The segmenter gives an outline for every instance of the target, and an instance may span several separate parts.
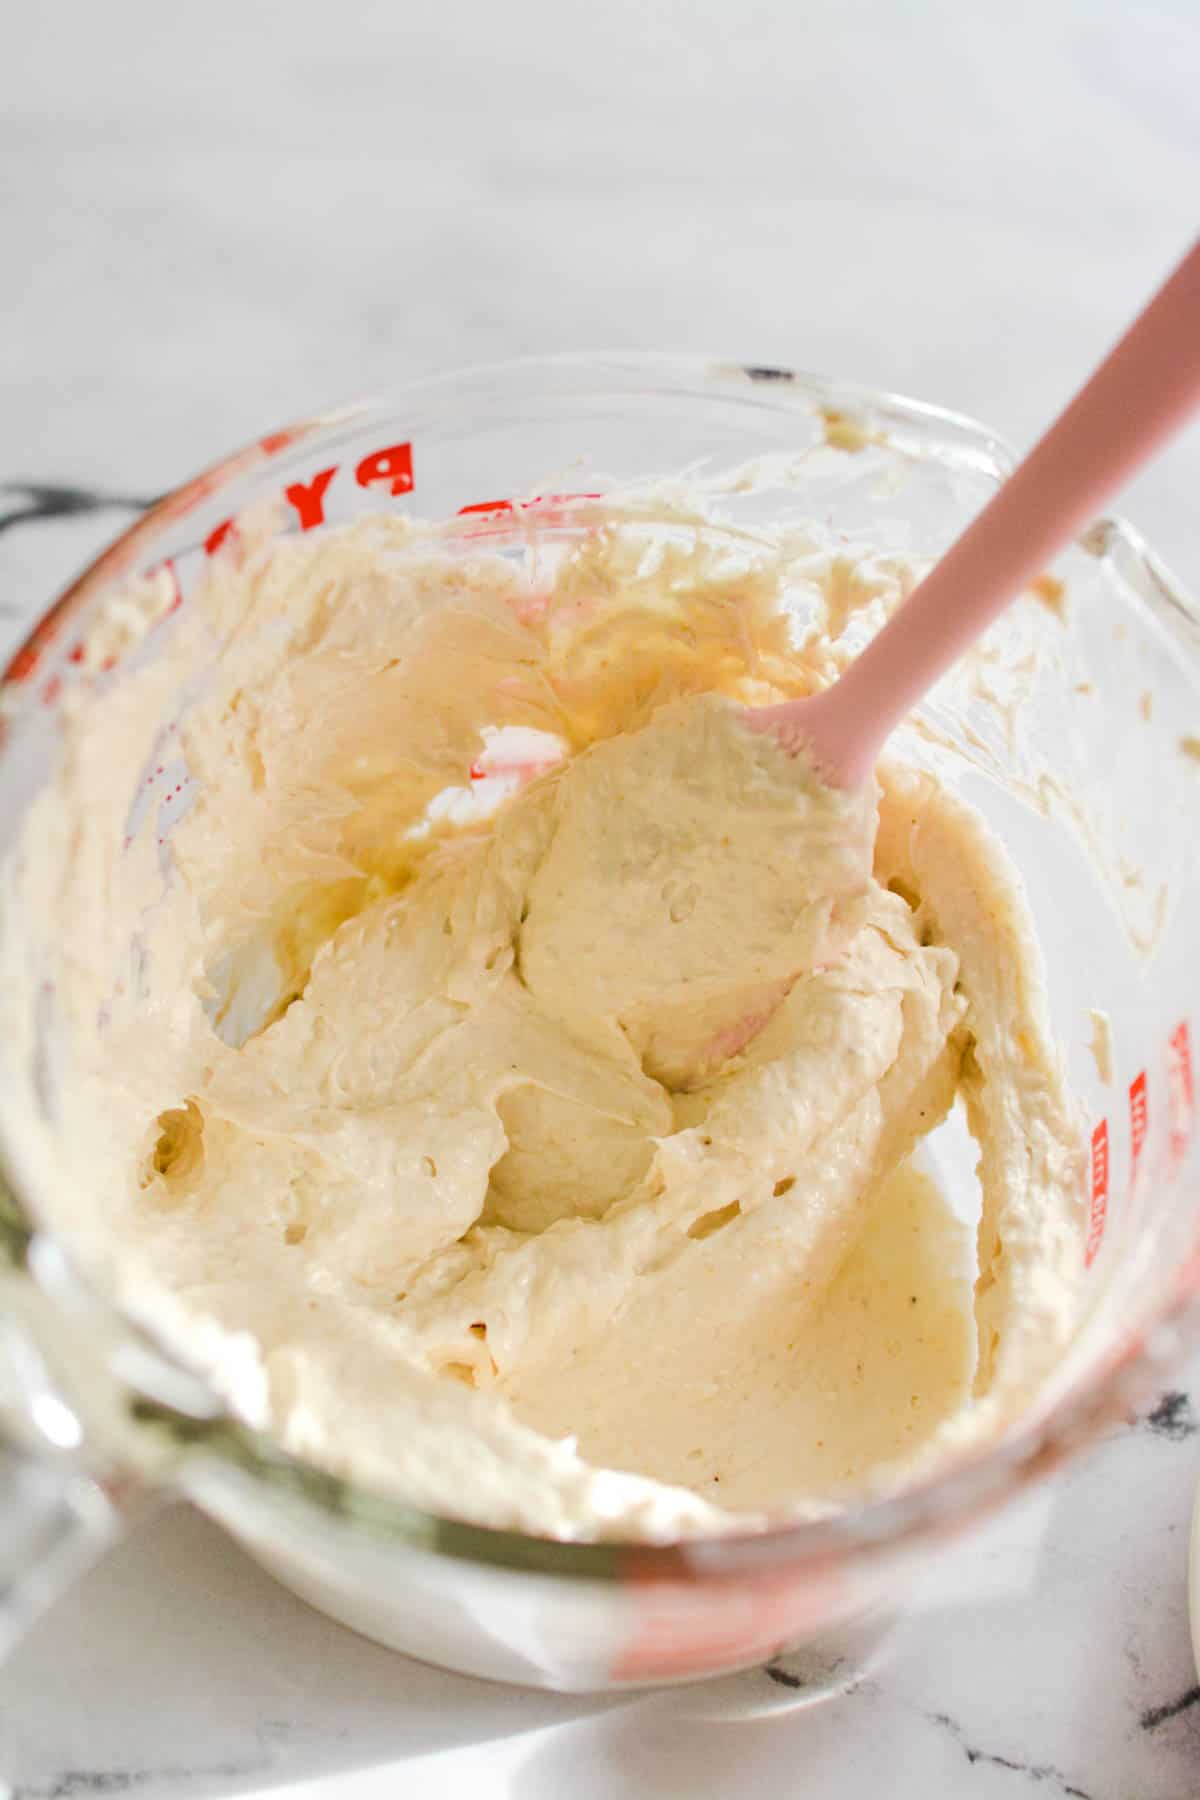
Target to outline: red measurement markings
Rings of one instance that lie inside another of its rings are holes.
[[[355,472],[355,479],[358,485],[365,488],[386,482],[393,497],[413,490],[414,480],[411,442],[385,447],[360,460]]]
[[[296,482],[288,485],[284,491],[287,500],[297,513],[301,529],[306,531],[324,523],[324,496],[337,471],[336,465],[320,471],[306,483]]]
[[[232,517],[223,521],[206,537],[204,545],[205,551],[208,556],[214,556],[234,529],[235,522]]]
[[[412,444],[406,442],[387,446],[366,455],[355,465],[354,478],[358,486],[365,488],[384,485],[393,497],[411,492],[414,484]],[[335,464],[317,472],[306,480],[291,482],[284,490],[284,497],[296,513],[302,530],[307,531],[325,523],[325,497],[342,466]],[[208,556],[214,556],[235,530],[235,519],[231,517],[219,523],[207,536],[204,547]]]
[[[1090,1202],[1089,1225],[1085,1254],[1085,1265],[1090,1266],[1096,1257],[1102,1242],[1106,1224],[1109,1188],[1109,1139],[1107,1119],[1102,1119],[1093,1131],[1091,1142],[1090,1173]]]
[[[362,457],[354,468],[354,480],[363,489],[384,484],[393,497],[409,493],[414,485],[412,444],[407,442],[385,446]],[[325,495],[342,467],[337,463],[285,486],[284,497],[297,514],[301,530],[308,531],[325,522]],[[59,621],[52,617],[39,625],[9,663],[3,679],[11,683],[26,680],[38,669],[44,649],[57,630]],[[162,517],[188,511],[219,483],[216,474],[199,478],[162,505]],[[236,520],[232,516],[219,522],[204,539],[205,554],[212,558],[236,533]],[[182,594],[172,559],[144,573],[151,577],[162,567],[169,571],[173,584],[172,610],[182,603]],[[261,447],[271,453],[284,448],[295,433],[281,432],[261,440]],[[50,704],[57,698],[61,686],[52,679],[42,697]],[[77,663],[84,661],[84,647],[78,643],[70,653],[70,660]],[[552,501],[591,496],[549,496]],[[512,502],[496,502],[495,507],[512,507]]]
[[[565,493],[533,496],[530,500],[520,501],[508,498],[467,505],[459,508],[459,516],[478,514],[501,513],[542,507],[565,506],[577,501],[594,500],[602,497],[597,493]]]
[[[407,441],[378,449],[361,458],[353,470],[356,483],[363,489],[385,484],[393,497],[412,492],[414,484],[412,444]],[[291,483],[284,490],[284,497],[297,513],[302,531],[324,523],[324,496],[342,466],[335,464],[304,480]],[[10,662],[2,678],[10,683],[27,680],[39,666],[44,648],[59,627],[57,617],[41,622]],[[215,471],[187,485],[160,506],[159,517],[167,518],[188,512],[221,483],[221,471]],[[205,554],[212,558],[237,530],[234,516],[217,523],[204,540]],[[262,438],[260,447],[273,455],[303,433],[297,427]],[[172,562],[166,563],[175,581],[175,606],[183,600]],[[512,502],[496,502],[474,510],[491,510],[512,506]],[[85,656],[81,645],[71,651],[71,660],[81,662]],[[594,496],[549,496],[552,501]]]
[[[1130,1184],[1136,1179],[1140,1160],[1147,1133],[1148,1119],[1147,1092],[1147,1078],[1144,1069],[1136,1076],[1129,1089],[1131,1162]]]
[[[1170,1155],[1177,1162],[1186,1152],[1191,1137],[1195,1098],[1189,1027],[1186,1020],[1180,1022],[1171,1033],[1168,1042],[1168,1107]]]

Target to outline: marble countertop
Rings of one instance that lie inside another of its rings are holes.
[[[171,8],[136,0],[119,7],[26,8],[6,29],[0,86],[0,215],[6,272],[0,311],[0,633],[7,641],[146,499],[232,446],[317,405],[431,370],[513,354],[592,347],[704,349],[846,376],[958,407],[1025,445],[1196,231],[1200,136],[1195,90],[1200,18],[1190,0],[1149,0],[1132,16],[1114,0],[963,7],[950,0],[807,0],[807,5],[618,0],[587,11],[542,0],[458,4]],[[1177,1800],[1200,1794],[1200,1700],[1185,1621],[1186,1531],[1200,1464],[1200,1361],[1154,1412],[941,1560],[881,1664],[846,1697],[813,1708],[767,1672],[685,1691],[596,1700],[519,1693],[410,1664],[340,1630],[281,1591],[199,1515],[180,1507],[149,1519],[48,1616],[0,1675],[0,1775],[20,1797],[249,1795],[600,1797],[765,1795]],[[1132,487],[1124,510],[1190,586],[1200,582],[1200,433],[1193,429]]]

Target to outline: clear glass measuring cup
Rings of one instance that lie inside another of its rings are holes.
[[[951,676],[905,733],[904,752],[960,786],[1000,832],[1022,871],[1049,972],[1051,1016],[1088,1121],[1087,1316],[1054,1384],[1007,1436],[893,1499],[864,1504],[829,1522],[663,1546],[561,1543],[434,1518],[294,1460],[227,1414],[203,1380],[112,1306],[46,1224],[40,1201],[55,1171],[30,1151],[23,1084],[0,1087],[0,1414],[6,1533],[0,1548],[0,1635],[13,1630],[112,1537],[142,1498],[169,1493],[194,1499],[295,1590],[346,1623],[416,1656],[484,1676],[573,1690],[711,1676],[803,1645],[814,1669],[851,1667],[872,1627],[936,1547],[1154,1393],[1185,1343],[1200,1285],[1200,1156],[1193,1131],[1193,1062],[1200,994],[1194,922],[1200,897],[1200,613],[1126,525],[1103,521],[993,631],[984,662]],[[737,525],[816,519],[836,533],[936,557],[1004,474],[1010,453],[984,429],[934,409],[780,370],[677,357],[575,357],[502,365],[420,383],[274,431],[169,496],[112,545],[47,613],[8,667],[0,695],[0,854],[11,847],[25,807],[52,769],[61,699],[83,674],[73,650],[104,597],[130,576],[158,569],[181,607],[238,513],[269,495],[298,532],[389,507],[460,521],[463,540],[569,528],[574,498],[669,472],[744,469],[719,504]],[[948,1157],[948,1180],[969,1182],[970,1169]]]

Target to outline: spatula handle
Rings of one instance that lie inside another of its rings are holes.
[[[858,767],[841,769],[844,780],[864,780],[890,732],[1013,597],[1030,582],[1200,404],[1200,244],[1199,240],[1079,393],[939,563],[837,683],[838,710],[845,706],[842,744]]]

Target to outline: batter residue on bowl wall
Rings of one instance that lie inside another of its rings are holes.
[[[444,1513],[566,1536],[669,1537],[818,1514],[907,1480],[1017,1414],[1060,1354],[1076,1319],[1082,1261],[1077,1126],[1048,1031],[1040,965],[1017,875],[981,819],[931,774],[890,761],[870,794],[838,799],[738,719],[738,706],[805,692],[837,672],[836,630],[858,606],[895,604],[912,575],[899,559],[829,544],[816,527],[759,538],[631,509],[517,543],[380,518],[291,540],[242,531],[141,668],[69,701],[61,766],[4,873],[3,965],[12,1079],[54,1089],[69,1132],[27,1121],[56,1177],[37,1198],[122,1299],[211,1375],[234,1406],[300,1454]],[[919,1147],[958,1102],[978,1147],[982,1213],[974,1233],[922,1168]],[[159,611],[152,584],[126,595],[101,625]]]

